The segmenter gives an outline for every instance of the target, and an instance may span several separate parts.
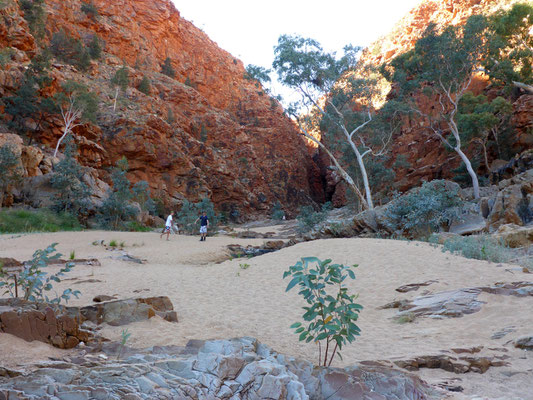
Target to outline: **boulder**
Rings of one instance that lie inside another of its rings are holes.
[[[25,176],[31,177],[35,176],[42,175],[42,172],[39,167],[44,157],[42,150],[37,147],[29,146],[24,146],[22,150],[21,156],[21,160],[23,167],[25,171]]]
[[[170,322],[178,322],[177,313],[174,311],[173,306],[169,298],[165,296],[144,298],[105,301],[98,304],[82,307],[78,309],[83,318],[97,324],[106,323],[113,326],[119,326],[126,325],[130,323],[149,319],[157,315]]]
[[[523,336],[517,339],[513,342],[515,347],[528,350],[533,350],[533,335],[529,335],[531,336]]]
[[[504,224],[506,225],[501,225],[493,235],[496,238],[502,241],[506,245],[513,248],[529,247],[533,242],[533,225],[524,226],[520,226],[513,224]]]
[[[487,218],[488,219],[489,231],[493,232],[499,228],[499,226],[507,224],[513,224],[522,226],[527,224],[533,220],[533,168],[509,179],[500,181],[498,185],[499,191],[497,194],[489,199],[490,212]]]
[[[459,289],[435,293],[425,296],[416,297],[413,299],[396,300],[381,307],[382,309],[391,308],[398,308],[399,310],[395,318],[400,321],[413,321],[415,318],[423,316],[433,318],[459,317],[477,312],[482,308],[483,301],[478,300],[478,296],[483,292],[493,294],[514,296],[518,297],[533,296],[533,282],[512,282],[510,283],[497,283],[491,286],[476,287]]]
[[[53,174],[47,174],[45,175],[39,175],[25,179],[20,191],[24,203],[34,208],[51,207],[54,202],[54,197],[56,192],[52,187],[50,183]]]
[[[468,235],[473,234],[480,233],[486,230],[487,226],[486,220],[482,215],[476,214],[467,214],[462,216],[461,216],[459,220],[455,221],[451,224],[449,228],[449,232],[454,234],[461,235]]]
[[[367,399],[388,399],[405,400],[437,398],[436,391],[419,378],[397,368],[379,365],[355,365],[345,368],[315,367],[312,363],[278,353],[253,338],[245,337],[236,339],[207,341],[191,340],[185,348],[163,346],[144,349],[134,349],[115,343],[98,343],[77,355],[58,361],[44,362],[34,365],[30,374],[21,374],[13,370],[0,371],[0,398],[48,398],[49,392],[62,399],[233,399],[252,400],[256,399],[297,400],[322,399],[340,400]]]
[[[70,309],[62,306],[28,302],[20,299],[0,299],[0,332],[8,333],[28,341],[32,341],[36,340],[53,345],[53,346],[66,349],[75,347],[81,342],[89,342],[93,336],[92,333],[80,327],[80,319],[76,313],[72,313]]]

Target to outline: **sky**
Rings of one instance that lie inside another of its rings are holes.
[[[345,45],[367,46],[380,37],[390,32],[395,24],[410,10],[422,0],[269,0],[265,1],[241,0],[172,0],[182,16],[204,31],[220,47],[241,60],[245,65],[252,64],[271,69],[274,54],[273,49],[280,35],[285,34],[296,34],[318,40],[326,50],[340,52]],[[275,93],[277,84],[273,83]]]

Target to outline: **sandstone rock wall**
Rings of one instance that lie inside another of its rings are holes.
[[[100,15],[94,20],[81,11],[81,1],[47,0],[46,42],[60,29],[88,44],[95,33],[103,42],[104,56],[84,73],[60,62],[54,62],[51,73],[54,80],[49,92],[55,92],[62,82],[70,79],[84,83],[100,97],[98,125],[86,124],[75,129],[75,139],[79,147],[81,164],[97,169],[99,179],[109,182],[107,168],[125,155],[130,163],[130,177],[132,181],[147,180],[153,193],[168,206],[179,207],[183,200],[197,201],[204,197],[210,198],[220,210],[242,219],[268,213],[273,202],[280,201],[285,208],[296,208],[301,204],[309,204],[313,195],[308,179],[317,173],[294,124],[284,116],[281,106],[264,92],[261,86],[244,78],[245,70],[242,62],[220,48],[199,29],[181,17],[169,0],[123,0],[114,2],[94,1]],[[0,91],[7,95],[15,89],[26,64],[38,48],[15,1],[10,9],[0,10],[1,17],[10,22],[0,30],[0,45],[14,47],[18,55],[0,74]],[[56,117],[48,117],[38,141],[48,147],[54,147],[62,132],[62,122]],[[129,68],[130,86],[126,92],[119,95],[117,109],[113,111],[115,91],[110,82],[114,74],[123,64]],[[161,73],[161,65],[168,56],[177,75],[173,79]],[[151,80],[151,93],[147,96],[136,89],[144,75]]]
[[[429,0],[422,2],[399,21],[391,33],[381,38],[367,48],[363,53],[361,61],[365,64],[377,66],[390,62],[393,58],[412,49],[418,39],[422,37],[429,24],[434,23],[439,29],[449,25],[463,25],[472,14],[489,14],[503,7],[510,7],[517,0]],[[395,175],[395,182],[398,189],[403,192],[420,185],[424,181],[439,179],[452,179],[457,173],[452,171],[462,165],[461,159],[455,152],[446,150],[438,138],[431,135],[426,127],[427,123],[415,115],[404,118],[398,131],[393,137],[389,161],[387,166],[393,168]],[[510,99],[513,104],[513,114],[511,122],[515,126],[510,145],[513,152],[518,153],[533,146],[533,138],[531,131],[533,124],[533,96],[519,92],[519,96]],[[337,206],[346,205],[346,188],[343,182],[333,179],[327,179],[325,192],[327,197]],[[470,88],[475,94],[484,93],[493,98],[500,94],[488,90],[486,76],[480,75],[475,77]],[[438,100],[425,99],[419,92],[422,105],[426,111],[438,104]],[[466,149],[467,155],[481,154],[481,147],[475,144]],[[322,153],[319,157],[323,172],[330,161]],[[403,162],[395,167],[394,163],[398,155],[404,156]],[[489,161],[498,163],[497,154],[489,154]],[[391,88],[384,83],[383,91],[387,93]],[[479,172],[484,176],[489,172],[481,168]]]

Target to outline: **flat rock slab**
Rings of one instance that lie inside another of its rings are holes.
[[[483,216],[478,214],[466,214],[468,215],[461,216],[461,220],[452,223],[449,229],[450,233],[461,235],[468,235],[472,234],[479,233],[487,229],[487,222]]]
[[[408,318],[412,320],[417,317],[424,316],[434,318],[459,317],[477,312],[481,309],[483,302],[478,299],[479,294],[483,292],[492,294],[516,296],[516,297],[533,296],[533,282],[514,282],[510,283],[497,283],[492,286],[465,288],[437,293],[425,296],[416,297],[413,299],[398,300],[381,307],[382,309],[389,308],[399,308],[396,318]]]
[[[431,285],[432,283],[436,283],[439,281],[434,280],[430,280],[422,283],[417,283],[404,285],[395,289],[397,292],[404,293],[412,291],[417,291],[421,287],[425,287]]]
[[[163,347],[138,350],[134,353],[130,348],[120,360],[115,354],[104,357],[100,354],[84,353],[66,358],[62,361],[33,365],[33,372],[26,376],[0,377],[0,398],[49,399],[82,399],[230,399],[235,400],[276,399],[307,400],[311,399],[352,400],[358,399],[371,400],[422,400],[439,398],[438,394],[421,379],[401,370],[377,365],[355,365],[344,369],[317,367],[308,362],[277,353],[251,337],[237,339],[208,341],[193,340],[185,348]]]
[[[95,258],[91,258],[87,259],[73,259],[69,260],[61,259],[57,259],[49,260],[46,264],[53,265],[63,265],[69,263],[71,263],[75,265],[82,265],[97,266],[101,266],[101,264],[99,260]]]
[[[79,312],[85,319],[97,324],[106,323],[113,326],[120,326],[135,322],[149,319],[157,315],[170,322],[178,322],[177,315],[169,298],[164,295],[159,297],[142,298],[105,301],[98,304],[83,307],[79,308]]]

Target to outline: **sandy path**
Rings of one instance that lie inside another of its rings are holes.
[[[77,266],[72,276],[82,280],[96,279],[102,282],[75,284],[71,280],[62,285],[82,290],[82,297],[71,304],[89,304],[94,295],[105,294],[123,297],[168,295],[178,313],[180,323],[172,324],[157,318],[128,326],[131,336],[129,344],[135,346],[165,345],[169,344],[184,345],[190,339],[228,338],[238,336],[253,336],[283,353],[315,360],[317,351],[313,345],[300,343],[288,327],[300,318],[302,302],[295,292],[284,293],[287,282],[282,280],[283,272],[303,256],[316,256],[322,259],[332,258],[334,262],[359,265],[356,271],[357,280],[350,283],[350,289],[360,294],[358,301],[365,307],[358,323],[363,332],[358,341],[343,351],[344,360],[336,365],[348,364],[362,360],[375,360],[430,354],[451,348],[480,346],[501,348],[509,341],[519,336],[533,333],[533,297],[522,298],[484,294],[479,298],[487,302],[479,312],[464,317],[440,320],[419,319],[413,323],[399,324],[390,320],[396,310],[376,310],[380,306],[399,298],[412,298],[427,290],[432,292],[504,282],[531,281],[532,277],[508,266],[467,259],[447,254],[425,243],[371,239],[332,239],[304,243],[253,259],[236,259],[218,264],[212,262],[221,259],[225,246],[230,243],[261,244],[263,239],[251,240],[219,237],[200,243],[196,237],[174,236],[167,243],[154,233],[91,232],[28,235],[14,238],[0,236],[0,256],[13,256],[20,259],[28,258],[34,249],[43,247],[52,242],[60,242],[58,249],[65,254],[75,249],[77,257],[98,257],[102,263],[101,267]],[[132,264],[107,258],[114,253],[89,243],[98,239],[126,241],[128,253],[149,260],[145,265]],[[533,391],[533,355],[524,353],[526,358],[521,367],[521,374],[512,377],[516,384]],[[401,285],[423,282],[431,279],[439,281],[416,292],[401,294],[394,290]],[[492,334],[512,325],[515,331],[498,340],[489,339]],[[118,339],[123,328],[105,327],[103,333],[113,339]],[[239,264],[250,264],[249,269],[241,269]],[[511,354],[517,351],[507,346]],[[488,390],[478,384],[479,390]]]

